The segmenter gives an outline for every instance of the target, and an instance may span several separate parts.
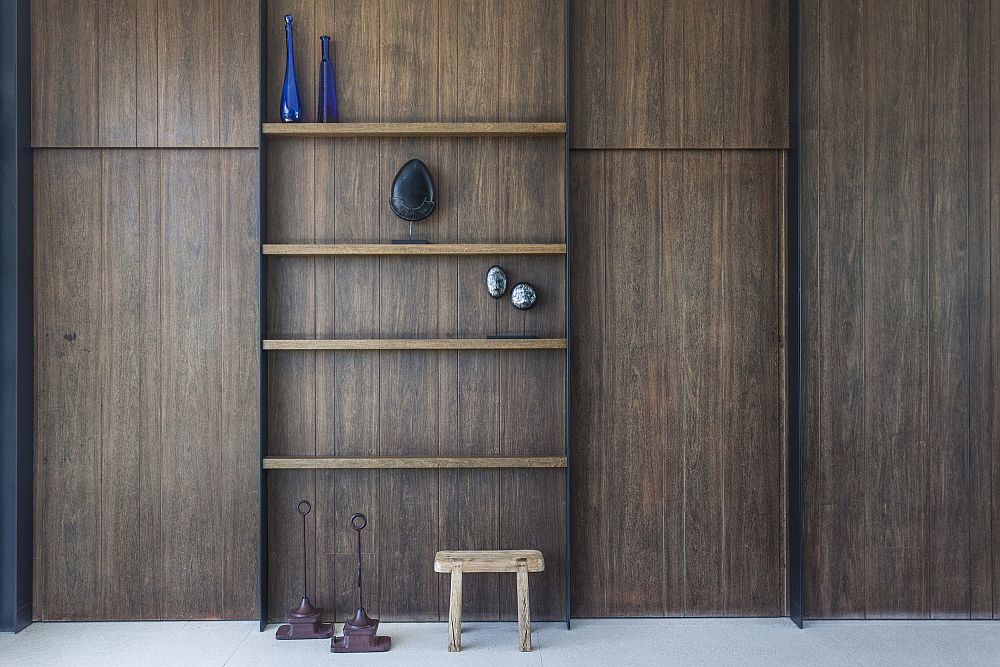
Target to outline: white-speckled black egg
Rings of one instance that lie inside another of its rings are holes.
[[[500,298],[506,293],[508,281],[507,276],[503,268],[497,265],[489,267],[485,278],[487,289],[491,297],[496,298]]]
[[[530,283],[520,282],[515,285],[511,291],[511,300],[514,307],[520,310],[527,310],[533,307],[537,301],[537,294],[535,289]]]

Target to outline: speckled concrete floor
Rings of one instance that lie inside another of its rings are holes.
[[[143,667],[158,665],[378,665],[382,667],[409,665],[532,665],[580,667],[598,665],[812,665],[1000,665],[1000,622],[928,621],[917,622],[841,621],[807,623],[804,631],[796,628],[786,619],[648,619],[640,620],[576,620],[570,632],[561,624],[535,623],[533,638],[535,650],[528,654],[517,651],[517,631],[515,623],[468,623],[463,628],[463,651],[458,654],[446,653],[446,624],[384,624],[384,632],[393,638],[393,648],[388,654],[330,655],[327,641],[278,642],[274,638],[275,625],[262,634],[253,622],[37,623],[17,635],[0,634],[0,665],[137,665]]]

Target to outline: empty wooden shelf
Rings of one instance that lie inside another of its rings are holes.
[[[430,469],[453,468],[566,468],[567,460],[565,456],[484,457],[457,457],[453,456],[443,457],[409,456],[387,457],[332,457],[314,456],[310,457],[268,456],[263,459],[263,468],[272,470],[285,469]]]
[[[357,243],[327,244],[297,244],[263,244],[262,249],[263,255],[300,255],[304,256],[323,255],[507,255],[519,254],[557,255],[566,253],[566,243],[538,244],[452,243],[403,244]]]
[[[279,137],[284,136],[309,138],[395,137],[528,137],[563,136],[566,132],[566,124],[562,122],[390,122],[386,123],[263,123],[263,135]]]
[[[521,350],[566,349],[566,338],[480,338],[440,338],[438,339],[264,339],[263,350]]]

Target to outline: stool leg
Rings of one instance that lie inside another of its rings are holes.
[[[451,576],[450,602],[449,609],[449,622],[448,631],[449,635],[448,652],[457,652],[461,650],[461,627],[462,605],[462,564],[455,564],[452,569]]]
[[[528,579],[527,562],[521,559],[518,563],[518,567],[516,575],[517,579],[517,590],[518,620],[520,640],[520,650],[524,652],[531,651],[531,633]]]

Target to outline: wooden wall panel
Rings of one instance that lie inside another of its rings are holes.
[[[677,0],[637,2],[633,0],[582,0],[571,3],[570,103],[570,141],[573,148],[623,149],[628,148],[783,148],[788,146],[787,94],[788,88],[788,0]]]
[[[38,147],[252,147],[258,145],[258,57],[259,29],[258,4],[253,0],[229,0],[156,2],[152,0],[49,0],[32,4],[32,145]]]
[[[987,517],[996,498],[988,480],[998,438],[989,429],[996,361],[990,361],[991,269],[996,246],[990,248],[992,206],[987,192],[994,145],[989,142],[992,37],[986,26],[991,3],[979,0],[938,3],[856,1],[848,3],[811,3],[805,16],[805,117],[803,234],[808,240],[804,264],[809,335],[813,339],[804,374],[813,395],[806,414],[807,564],[806,614],[815,617],[980,618],[994,616],[996,575],[988,563],[995,561],[995,531]]]
[[[36,397],[38,432],[36,443],[36,557],[41,565],[36,579],[35,616],[39,619],[172,618],[253,618],[256,600],[257,315],[256,311],[257,195],[250,185],[258,181],[255,151],[40,150],[36,152]]]
[[[783,436],[781,427],[780,244],[783,215],[784,154],[777,151],[604,151],[572,153],[570,174],[575,245],[573,259],[574,375],[574,459],[581,473],[574,476],[574,599],[584,615],[780,615],[784,608]],[[593,183],[607,183],[595,193]]]

